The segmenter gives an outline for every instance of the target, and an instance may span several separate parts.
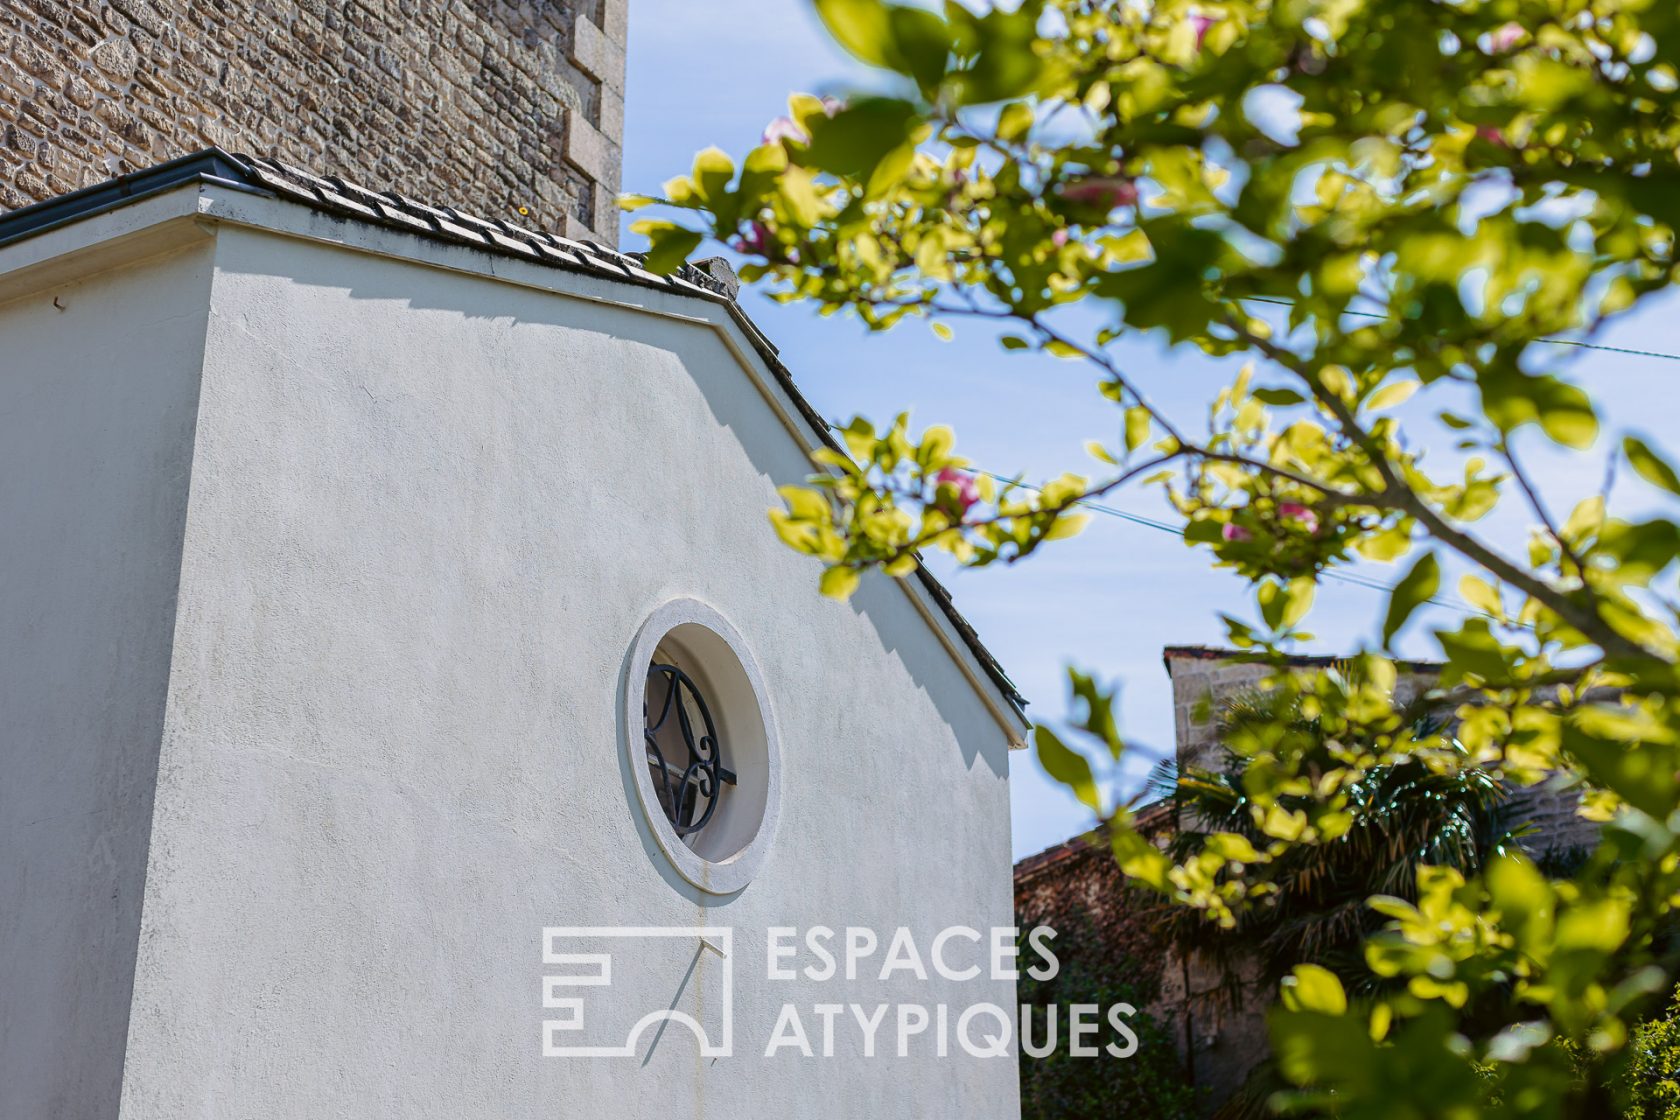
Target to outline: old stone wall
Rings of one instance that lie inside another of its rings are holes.
[[[1237,963],[1239,987],[1246,998],[1233,1002],[1219,997],[1232,988],[1216,965],[1193,958],[1187,963],[1167,954],[1162,1009],[1170,1013],[1175,1001],[1182,1007],[1178,1026],[1190,1036],[1181,1045],[1197,1085],[1207,1090],[1210,1106],[1230,1099],[1270,1048],[1264,1018],[1271,995],[1256,984],[1259,968]],[[1217,722],[1224,706],[1272,674],[1271,667],[1235,660],[1231,651],[1194,647],[1170,647],[1163,653],[1172,683],[1177,758],[1181,765],[1222,768]],[[1578,816],[1579,793],[1554,790],[1544,783],[1533,787],[1509,787],[1501,812],[1504,827],[1522,831],[1519,843],[1538,859],[1567,863],[1596,841],[1599,826]],[[1438,666],[1423,662],[1400,662],[1398,666],[1395,700],[1404,705],[1433,687],[1438,680]],[[1302,669],[1330,664],[1334,659],[1305,657],[1295,661]]]
[[[1217,719],[1223,704],[1260,683],[1271,671],[1267,666],[1233,660],[1229,651],[1192,647],[1169,647],[1164,654],[1172,684],[1178,762],[1205,767],[1219,766]],[[1568,860],[1571,852],[1594,845],[1598,836],[1598,825],[1578,815],[1579,793],[1542,784],[1531,787],[1510,787],[1501,813],[1509,828],[1523,830],[1521,845],[1537,858]],[[1435,685],[1438,670],[1427,662],[1400,662],[1396,691],[1396,700],[1403,705]],[[1301,665],[1328,664],[1329,658],[1301,658]]]
[[[1199,1114],[1208,1114],[1232,1096],[1269,1052],[1264,1013],[1271,999],[1248,974],[1233,986],[1220,970],[1197,957],[1185,958],[1171,944],[1168,913],[1162,899],[1127,883],[1101,829],[1074,839],[1017,863],[1014,878],[1016,919],[1024,925],[1045,924],[1072,936],[1059,936],[1054,945],[1059,959],[1107,968],[1114,977],[1132,988],[1139,1010],[1166,1029],[1177,1065],[1199,1092]],[[1146,809],[1133,824],[1146,834],[1164,842],[1175,826],[1170,810]]]
[[[0,208],[16,208],[212,145],[263,154],[436,204],[613,244],[616,240],[628,0],[71,0],[0,0]]]
[[[1199,647],[1168,647],[1164,656],[1171,682],[1174,711],[1176,751],[1179,763],[1214,768],[1219,766],[1217,725],[1223,704],[1256,687],[1273,672],[1267,665],[1235,660],[1233,652]],[[1437,671],[1423,663],[1401,663],[1399,667],[1395,699],[1403,705],[1433,686]],[[1302,666],[1331,663],[1331,658],[1301,658]]]

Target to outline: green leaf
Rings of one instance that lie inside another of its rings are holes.
[[[1105,744],[1113,758],[1118,762],[1124,747],[1113,712],[1115,695],[1104,690],[1092,676],[1070,668],[1069,673],[1071,689],[1076,699],[1085,705],[1085,713],[1078,722],[1082,729]]]
[[[1662,821],[1672,812],[1680,793],[1680,750],[1668,744],[1642,743],[1635,745],[1586,733],[1578,720],[1564,725],[1563,745],[1568,754],[1580,761],[1593,781],[1613,791],[1630,805]]]
[[[778,488],[778,495],[782,497],[787,506],[787,512],[795,519],[806,521],[826,521],[829,516],[829,505],[820,493],[805,486],[785,485]]]
[[[1170,877],[1173,867],[1171,859],[1147,839],[1132,829],[1128,818],[1123,813],[1111,823],[1111,847],[1118,864],[1124,874],[1159,891],[1168,891],[1171,887]]]
[[[902,183],[913,167],[916,150],[914,143],[907,141],[883,155],[870,172],[865,185],[865,198],[876,199],[887,195]]]
[[[1081,755],[1064,745],[1052,730],[1041,724],[1034,728],[1034,737],[1038,758],[1046,773],[1054,780],[1070,788],[1079,801],[1101,816],[1102,811],[1099,792],[1088,761]]]
[[[1265,582],[1256,587],[1256,596],[1264,621],[1275,631],[1281,632],[1291,629],[1304,618],[1310,609],[1314,599],[1314,586],[1310,579],[1296,579],[1287,583]]]
[[[1549,437],[1563,446],[1579,450],[1590,447],[1596,437],[1598,428],[1596,416],[1587,395],[1576,386],[1561,385],[1551,400],[1540,404],[1540,425]]]
[[[1034,123],[1035,117],[1031,104],[1023,101],[1015,101],[1005,106],[999,115],[996,131],[998,138],[1007,141],[1014,141],[1027,134]]]
[[[1512,669],[1506,649],[1492,633],[1487,619],[1477,617],[1466,620],[1458,631],[1436,631],[1435,635],[1448,657],[1440,682],[1447,687],[1471,677],[1486,681],[1501,681],[1510,677]]]
[[[1262,862],[1264,858],[1247,837],[1240,834],[1220,831],[1211,833],[1205,839],[1204,850],[1224,861],[1235,861],[1243,864]]]
[[[826,211],[823,197],[811,172],[795,167],[786,169],[778,178],[776,184],[777,193],[784,203],[790,216],[798,223],[807,227],[815,226],[822,218]]]
[[[838,43],[861,61],[882,68],[890,67],[891,34],[889,8],[878,0],[815,0],[814,6],[819,17]]]
[[[1680,495],[1680,477],[1671,466],[1642,441],[1629,435],[1624,439],[1623,450],[1634,469],[1645,480],[1673,494]]]
[[[1291,597],[1284,614],[1284,625],[1292,628],[1298,625],[1305,617],[1314,603],[1316,592],[1316,583],[1309,577],[1299,577],[1290,582]]]
[[[1383,627],[1383,643],[1385,648],[1391,647],[1393,639],[1418,607],[1436,594],[1439,588],[1440,574],[1438,562],[1434,553],[1424,553],[1396,585],[1391,595]]]
[[[1327,969],[1315,964],[1301,964],[1294,967],[1291,974],[1281,982],[1280,991],[1285,1006],[1291,1011],[1308,1011],[1337,1016],[1345,1014],[1348,1006],[1345,992],[1339,979]]]
[[[805,163],[812,168],[868,181],[882,162],[908,144],[918,117],[914,106],[904,100],[877,97],[860,99],[839,110],[833,117],[813,121],[811,142],[804,156]]]
[[[1148,440],[1151,428],[1151,417],[1148,410],[1142,406],[1133,406],[1125,411],[1124,434],[1126,449],[1129,453],[1142,445]]]
[[[656,274],[663,275],[675,272],[701,243],[705,237],[702,233],[669,223],[646,224],[638,223],[638,231],[649,237],[650,243],[644,263],[646,270]]]
[[[1580,547],[1603,526],[1606,514],[1605,501],[1603,495],[1593,495],[1577,503],[1559,530],[1560,538],[1572,547]]]
[[[822,594],[840,600],[848,599],[860,583],[860,573],[854,568],[846,566],[828,568],[822,574],[819,586]]]
[[[1551,938],[1554,898],[1551,886],[1528,858],[1520,853],[1507,853],[1494,860],[1486,874],[1486,882],[1490,897],[1501,913],[1501,927],[1515,936],[1519,948],[1532,954],[1544,949]]]
[[[1532,376],[1512,370],[1485,374],[1480,382],[1486,416],[1507,433],[1525,422],[1537,422],[1550,438],[1561,445],[1579,450],[1590,446],[1597,434],[1597,419],[1589,398],[1581,389],[1549,375]]]
[[[935,470],[946,465],[954,449],[955,441],[955,432],[947,425],[932,425],[924,431],[915,457],[924,470]],[[936,328],[944,324],[933,324]]]
[[[951,47],[951,38],[948,26],[939,16],[924,9],[911,7],[893,7],[888,10],[891,39],[889,54],[892,68],[913,78],[924,93],[930,94],[937,89],[944,76]]]
[[[1386,385],[1374,392],[1366,402],[1366,410],[1374,412],[1397,406],[1411,397],[1419,387],[1419,382],[1410,380],[1400,380]]]
[[[696,154],[691,177],[699,196],[715,210],[721,201],[728,197],[728,186],[734,175],[734,163],[728,155],[716,147],[709,147]]]
[[[950,76],[958,104],[975,105],[1012,99],[1049,86],[1061,69],[1037,49],[1036,30],[1045,6],[1042,0],[1024,0],[1011,11],[994,4],[981,16],[974,15],[964,5],[948,1],[944,7],[951,27],[953,49],[964,61]]]
[[[1504,608],[1501,596],[1495,587],[1474,574],[1466,574],[1461,580],[1459,586],[1460,595],[1476,609],[1495,618],[1504,618]]]
[[[924,93],[931,94],[943,79],[952,44],[951,29],[944,19],[924,8],[885,4],[875,0],[814,0],[817,13],[836,40],[859,60],[880,68],[892,70],[913,78]]]

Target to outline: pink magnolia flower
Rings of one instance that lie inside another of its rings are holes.
[[[1221,535],[1224,540],[1230,542],[1245,542],[1252,539],[1252,533],[1247,529],[1232,523],[1227,523],[1222,527]]]
[[[1096,206],[1106,210],[1136,203],[1138,198],[1137,186],[1131,179],[1121,176],[1096,176],[1074,182],[1061,184],[1057,189],[1058,194],[1068,201],[1079,204]]]
[[[1208,32],[1219,21],[1212,17],[1198,14],[1190,17],[1189,22],[1195,33],[1195,44],[1197,51],[1201,50]]]
[[[1316,512],[1307,506],[1293,502],[1279,503],[1278,510],[1280,516],[1287,520],[1296,522],[1309,533],[1316,532],[1319,524]]]
[[[976,478],[968,472],[947,467],[937,473],[934,480],[939,491],[937,505],[948,512],[954,512],[958,519],[965,517],[970,509],[981,499]]]
[[[789,140],[800,143],[809,143],[810,136],[788,116],[774,118],[763,131],[762,142],[767,143]]]
[[[1489,53],[1501,54],[1513,49],[1526,33],[1524,28],[1516,22],[1508,22],[1492,32],[1489,37]]]
[[[1051,238],[1053,244],[1058,247],[1064,246],[1068,243],[1069,237],[1069,232],[1065,229],[1057,229],[1052,233]]]
[[[739,253],[769,256],[773,243],[768,228],[762,222],[753,221],[745,233],[737,236],[731,240],[730,245]]]

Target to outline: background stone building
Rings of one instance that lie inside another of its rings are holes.
[[[628,0],[0,0],[0,209],[21,207],[213,145],[276,158],[350,179],[393,186],[421,199],[578,238],[616,244]]]
[[[1223,704],[1258,685],[1272,671],[1267,665],[1239,660],[1235,651],[1199,646],[1170,646],[1162,654],[1171,680],[1174,709],[1176,752],[1180,764],[1219,769],[1217,718],[1196,720],[1197,709],[1209,703],[1215,717]],[[1523,844],[1536,858],[1561,858],[1597,842],[1597,825],[1577,815],[1578,793],[1554,790],[1545,785],[1511,789],[1502,812],[1511,829],[1524,829]],[[1398,661],[1395,701],[1406,705],[1436,684],[1441,667],[1439,663],[1424,661]],[[1339,658],[1301,655],[1290,659],[1291,664],[1305,669],[1333,666]]]
[[[1164,927],[1169,918],[1150,896],[1127,887],[1101,828],[1018,862],[1015,868],[1016,909],[1026,920],[1093,925],[1107,939],[1147,1002],[1141,1009],[1171,1029],[1170,1034],[1187,1077],[1199,1088],[1203,1110],[1217,1113],[1270,1051],[1264,1015],[1274,995],[1259,982],[1260,970],[1239,962],[1234,975],[1193,953],[1188,959],[1174,949]],[[1200,646],[1171,646],[1162,651],[1174,705],[1176,757],[1179,765],[1221,771],[1227,764],[1219,739],[1219,714],[1234,700],[1257,687],[1273,670],[1269,665],[1243,660],[1238,651]],[[1500,807],[1501,822],[1537,860],[1568,863],[1597,840],[1597,825],[1577,815],[1578,794],[1541,785],[1509,789]],[[1431,662],[1397,662],[1396,702],[1407,704],[1437,684],[1441,665]],[[1135,826],[1164,844],[1180,824],[1169,802],[1156,802],[1139,810]],[[1340,658],[1300,655],[1289,660],[1296,669],[1324,669]],[[1230,1107],[1240,1115],[1242,1101]]]

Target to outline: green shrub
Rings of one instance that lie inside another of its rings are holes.
[[[1630,1039],[1627,1081],[1631,1098],[1625,1113],[1626,1120],[1680,1120],[1680,989],[1676,989],[1674,1000],[1664,1014],[1636,1025]]]
[[[1056,1050],[1042,1058],[1029,1057],[1023,1048],[1020,1059],[1022,1120],[1179,1120],[1196,1114],[1196,1093],[1185,1077],[1170,1025],[1158,1022],[1141,1009],[1154,997],[1161,961],[1145,963],[1114,949],[1083,916],[1063,917],[1053,924],[1058,930],[1053,946],[1061,968],[1053,979],[1040,981],[1023,972],[1018,983],[1019,1004],[1030,1010],[1034,1043],[1045,1039],[1046,1016],[1053,1007],[1057,1016]],[[1101,1008],[1099,1033],[1084,1040],[1099,1047],[1098,1057],[1074,1057],[1070,1052],[1067,1030],[1068,1009],[1075,1004],[1095,1004]],[[1135,1052],[1124,1058],[1111,1057],[1102,1047],[1118,1040],[1108,1025],[1107,1008],[1123,1002],[1139,1010],[1125,1020],[1139,1041]],[[1037,958],[1028,950],[1023,953],[1023,966]],[[1038,923],[1022,921],[1023,930]]]

